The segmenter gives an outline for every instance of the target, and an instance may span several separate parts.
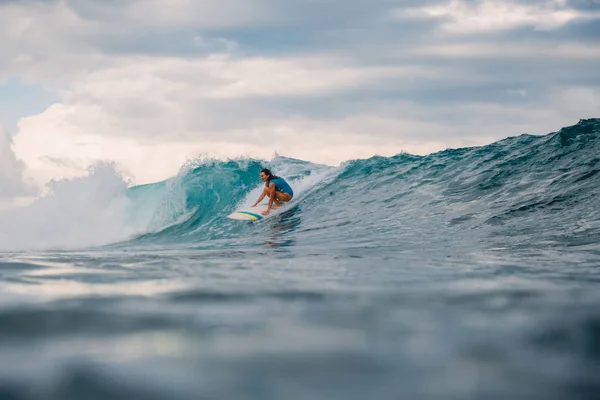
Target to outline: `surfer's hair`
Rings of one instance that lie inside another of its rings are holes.
[[[269,178],[274,177],[274,176],[269,169],[265,168],[260,172],[266,174]]]

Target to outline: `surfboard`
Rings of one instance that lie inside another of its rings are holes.
[[[248,221],[257,221],[261,220],[266,217],[261,214],[261,213],[267,210],[268,206],[267,204],[260,204],[255,207],[249,207],[244,209],[238,210],[227,216],[227,218],[235,220]]]
[[[259,221],[265,218],[267,218],[275,214],[279,211],[286,207],[285,205],[271,211],[267,216],[263,216],[261,213],[267,210],[269,204],[260,204],[255,207],[249,207],[242,209],[238,210],[227,216],[227,218],[234,220],[249,221]]]

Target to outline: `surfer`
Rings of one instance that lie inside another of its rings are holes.
[[[265,168],[260,173],[260,177],[263,182],[265,182],[265,187],[261,195],[252,207],[255,207],[265,196],[269,197],[268,209],[260,214],[264,215],[268,215],[271,209],[274,209],[278,207],[283,203],[292,200],[293,196],[293,191],[289,184],[282,178],[272,174],[270,170]]]

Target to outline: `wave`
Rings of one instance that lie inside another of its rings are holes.
[[[598,188],[600,184],[600,119],[588,119],[544,136],[522,135],[505,139],[485,146],[447,150],[424,156],[407,154],[348,161],[337,168],[279,156],[268,162],[252,159],[242,159],[223,161],[203,159],[185,165],[177,176],[158,183],[129,187],[108,168],[97,170],[85,178],[54,188],[52,199],[42,199],[25,211],[30,221],[43,220],[49,224],[33,224],[27,235],[35,244],[58,245],[93,245],[117,241],[119,246],[188,243],[218,244],[223,240],[246,243],[294,220],[293,239],[315,246],[376,246],[382,249],[407,250],[443,243],[459,251],[462,246],[515,246],[529,243],[576,246],[600,242],[600,226]],[[254,201],[262,190],[258,172],[266,166],[292,183],[296,195],[293,207],[287,212],[257,225],[224,219],[225,215]],[[76,219],[55,209],[81,210]],[[0,243],[14,243],[14,235],[0,235]],[[104,196],[94,197],[95,190],[82,190],[82,186],[95,189]],[[57,240],[44,240],[44,234]],[[64,240],[76,237],[90,240]],[[70,224],[80,227],[72,230]]]

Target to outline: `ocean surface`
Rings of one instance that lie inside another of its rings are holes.
[[[335,168],[280,156],[268,161],[245,159],[226,161],[200,159],[183,166],[179,174],[163,182],[132,187],[108,164],[98,164],[84,177],[51,183],[48,194],[22,209],[0,213],[0,399],[347,399],[600,399],[600,119],[591,119],[543,136],[521,135],[480,147],[451,149],[426,156],[404,155],[349,161]],[[238,208],[252,203],[260,193],[259,171],[266,166],[290,181],[296,194],[293,204],[258,223],[232,221],[224,217]]]

